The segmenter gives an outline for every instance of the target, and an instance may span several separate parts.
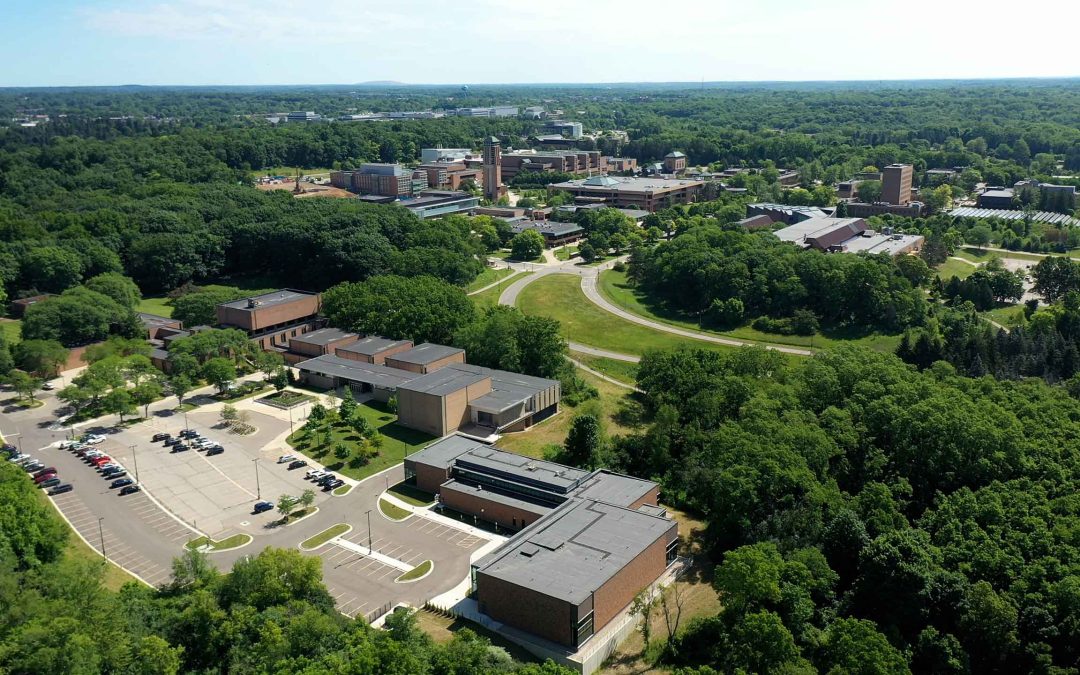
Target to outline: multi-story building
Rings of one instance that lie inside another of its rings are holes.
[[[576,651],[628,609],[637,593],[658,580],[677,558],[678,526],[657,503],[658,487],[655,483],[603,470],[589,471],[505,452],[459,436],[449,436],[405,458],[406,477],[415,480],[417,488],[437,494],[441,506],[500,526],[518,533],[471,567],[472,588],[479,612],[506,625]]]
[[[924,241],[924,236],[895,233],[891,231],[879,232],[869,230],[863,218],[851,217],[840,218],[822,217],[811,218],[777,231],[774,233],[779,239],[793,243],[804,248],[812,248],[820,251],[836,253],[844,252],[851,253],[865,252],[872,254],[885,253],[895,256],[910,253],[920,249]]]
[[[987,188],[977,197],[977,204],[979,208],[1000,209],[1011,209],[1015,208],[1014,199],[1015,193],[1012,188],[996,187],[992,186]]]
[[[890,204],[903,206],[911,203],[913,169],[912,165],[896,163],[883,168],[882,175],[882,200]]]
[[[425,173],[427,183],[430,187],[449,190],[459,190],[464,182],[470,181],[479,186],[483,186],[483,174],[482,169],[472,168],[462,161],[446,162],[441,161],[421,164],[417,169]]]
[[[312,111],[295,111],[293,112],[289,112],[285,119],[289,122],[314,122],[322,120],[322,116]]]
[[[452,162],[461,161],[474,156],[476,154],[473,150],[465,148],[423,148],[421,151],[421,164],[427,164],[441,162]]]
[[[519,113],[519,108],[515,106],[495,106],[491,107],[483,107],[459,108],[453,111],[453,114],[464,117],[516,117]]]
[[[506,189],[502,182],[501,153],[501,144],[498,138],[492,136],[484,139],[483,155],[484,195],[488,200],[495,202],[506,193]]]
[[[598,151],[573,150],[559,151],[550,151],[523,150],[501,153],[502,180],[510,181],[520,173],[530,171],[539,172],[584,173],[595,172],[604,174],[607,170],[607,158]]]
[[[515,234],[530,230],[538,231],[544,238],[545,246],[549,248],[560,246],[578,241],[585,235],[582,227],[572,222],[562,222],[543,220],[534,220],[522,218],[511,220],[511,229]]]
[[[321,305],[320,294],[299,290],[285,289],[217,305],[216,310],[217,323],[223,328],[236,328],[244,331],[264,349],[287,348],[289,339],[320,328],[319,312]]]
[[[557,134],[569,139],[577,140],[583,138],[583,126],[580,122],[575,122],[559,120],[550,120],[545,123],[544,130],[552,134]]]
[[[378,163],[362,164],[358,170],[331,172],[331,184],[337,187],[353,191],[365,195],[375,195],[395,197],[402,197],[420,193],[428,187],[428,173],[424,171],[413,171],[398,164]]]
[[[787,205],[768,203],[756,203],[747,205],[747,217],[762,215],[767,216],[774,222],[778,222],[790,225],[812,218],[821,218],[830,215],[818,207],[811,206]]]
[[[693,203],[699,199],[704,183],[700,180],[601,176],[586,178],[553,184],[548,189],[567,192],[581,202],[603,203],[609,206],[624,208],[640,209],[653,212],[679,204]]]
[[[468,212],[480,205],[480,198],[465,192],[446,190],[429,190],[422,191],[418,196],[400,201],[400,205],[421,218],[431,218],[456,213]]]
[[[635,173],[638,169],[638,164],[636,158],[607,157],[606,162],[608,166],[608,170],[612,172],[623,173]]]
[[[680,151],[674,151],[665,155],[663,162],[664,172],[668,174],[677,174],[686,170],[687,164],[687,159],[685,154]]]

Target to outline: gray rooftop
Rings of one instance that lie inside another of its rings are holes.
[[[628,507],[649,493],[657,485],[651,481],[641,479],[600,469],[584,480],[574,492],[575,497],[591,499],[620,506]]]
[[[394,340],[386,338],[374,336],[369,336],[348,345],[338,348],[338,351],[345,351],[369,356],[373,356],[389,349],[395,348],[406,344],[411,345],[411,341],[405,340]]]
[[[170,327],[181,322],[178,320],[162,316],[141,312],[136,315],[145,326],[157,326]]]
[[[477,496],[481,496],[484,500],[498,503],[531,513],[539,517],[548,513],[552,506],[520,498],[504,492],[472,485],[451,479],[440,486],[440,494],[450,491]]]
[[[862,223],[864,219],[856,218],[812,217],[774,232],[779,239],[801,245],[806,245],[808,239],[824,236],[839,230],[849,229],[858,223]],[[858,234],[852,230],[851,235]]]
[[[330,377],[338,377],[354,382],[366,383],[384,388],[397,388],[416,378],[417,374],[399,369],[343,358],[333,355],[324,355],[300,362],[295,366],[303,372],[306,371]]]
[[[284,289],[264,294],[224,303],[221,306],[248,311],[291,302],[304,298],[316,295],[315,293],[289,289]],[[256,307],[247,306],[252,299],[258,303]]]
[[[463,349],[431,343],[423,343],[405,351],[387,358],[392,358],[396,361],[419,365],[426,365],[436,361],[458,353],[462,353]]]
[[[528,230],[534,230],[545,236],[556,237],[564,236],[584,231],[582,227],[572,222],[544,221],[520,220],[512,224],[511,229],[513,232],[518,233]]]
[[[653,177],[630,177],[594,176],[589,178],[573,180],[554,184],[550,187],[558,189],[571,189],[584,188],[608,190],[614,192],[640,192],[651,193],[702,185],[703,181],[690,179],[669,179]]]
[[[486,474],[503,476],[513,481],[531,485],[558,495],[565,495],[575,488],[589,475],[587,471],[572,467],[508,452],[489,446],[478,443],[455,459],[455,468],[477,470]]]
[[[291,338],[290,342],[295,341],[305,343],[325,346],[331,342],[356,335],[354,333],[348,332],[335,328],[324,328],[301,334]]]
[[[407,460],[414,461],[444,469],[448,468],[457,457],[481,444],[474,440],[455,434],[443,438],[407,456]]]
[[[451,367],[445,367],[423,375],[411,373],[414,379],[401,387],[405,390],[440,396],[445,396],[487,379],[486,375],[466,370],[461,370]],[[410,372],[408,371],[398,370],[398,372]]]
[[[522,586],[578,606],[651,545],[677,527],[674,521],[639,511],[585,499],[570,499],[527,527],[476,564],[478,573]]]

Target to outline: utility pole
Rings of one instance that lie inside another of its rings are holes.
[[[107,560],[107,556],[105,550],[103,535],[103,516],[98,518],[99,529],[99,533],[101,552],[104,560]]]
[[[261,489],[259,481],[258,466],[258,457],[252,460],[254,464],[255,468],[255,473],[257,488],[257,499],[261,499]]]
[[[184,411],[185,429],[186,431],[189,430],[188,417],[187,411]]]
[[[369,546],[369,556],[372,552],[372,539],[371,524],[370,517],[371,509],[366,511],[367,521],[368,536]]]
[[[139,482],[139,475],[138,473],[137,462],[136,445],[132,444],[130,448],[132,452],[135,474],[136,482]]]

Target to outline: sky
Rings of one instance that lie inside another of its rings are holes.
[[[998,0],[679,0],[392,0],[0,0],[0,86],[345,84],[387,80],[419,84],[869,80],[1080,76],[1080,53],[1075,49],[1080,0],[1042,0],[1029,6]]]

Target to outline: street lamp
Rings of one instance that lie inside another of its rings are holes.
[[[187,411],[184,411],[185,429],[186,431],[189,430],[188,417]]]
[[[103,522],[103,517],[98,517],[100,545],[102,554],[104,560],[107,560],[107,556],[105,550],[104,540],[103,535],[103,528],[102,524]]]
[[[371,522],[370,517],[371,509],[366,511],[367,521],[368,536],[369,548],[369,555],[373,554],[372,553],[372,541]]]
[[[255,468],[255,473],[257,488],[257,499],[261,499],[261,489],[259,481],[258,466],[258,457],[252,460],[254,464]]]
[[[136,445],[132,444],[130,447],[133,457],[134,468],[135,472],[136,482],[139,482],[139,475],[138,473],[137,462]]]

